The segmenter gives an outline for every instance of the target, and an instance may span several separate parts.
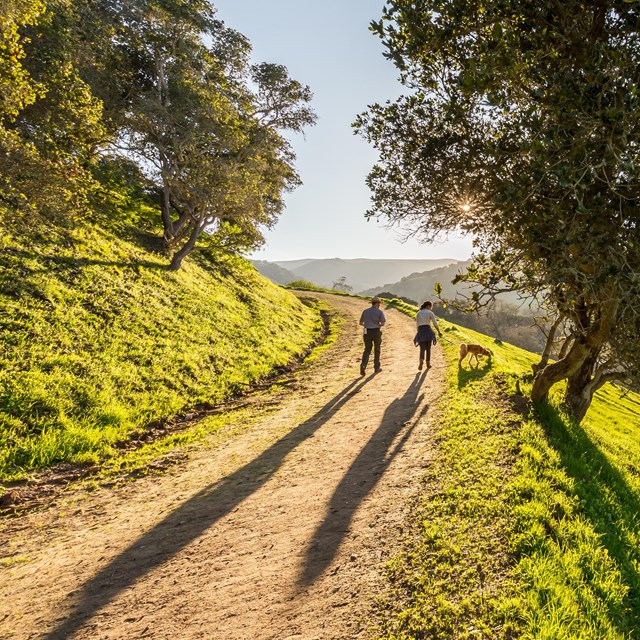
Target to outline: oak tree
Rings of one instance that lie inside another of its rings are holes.
[[[88,85],[80,77],[73,43],[77,40],[72,3],[62,0],[8,0],[3,6],[3,18],[0,28],[0,175],[0,198],[13,212],[68,213],[86,204],[86,196],[93,183],[87,167],[103,137],[100,101],[92,94]]]
[[[640,4],[618,0],[578,1],[408,0],[388,0],[381,20],[371,25],[386,45],[387,55],[397,66],[408,93],[394,102],[373,106],[356,120],[356,129],[377,147],[381,158],[367,179],[373,193],[373,207],[367,214],[403,225],[427,241],[456,230],[475,236],[475,259],[465,278],[485,286],[474,302],[506,289],[537,297],[555,316],[554,328],[564,327],[559,357],[553,362],[546,355],[536,369],[531,399],[545,400],[553,385],[566,379],[565,401],[577,420],[583,419],[595,391],[607,380],[640,381],[640,352],[634,347],[640,328]],[[557,336],[550,331],[549,346]]]
[[[99,31],[110,67],[117,70],[114,76],[97,73],[96,91],[105,98],[106,112],[117,133],[117,145],[121,151],[136,159],[160,194],[160,211],[166,245],[173,254],[170,268],[177,269],[202,237],[238,249],[252,248],[264,241],[260,229],[272,225],[284,206],[283,194],[300,183],[293,164],[295,157],[282,131],[299,131],[316,120],[308,105],[312,96],[309,88],[290,78],[285,67],[271,64],[251,65],[249,59],[251,47],[246,38],[217,19],[210,3],[199,0],[151,2],[147,0],[103,0],[100,4],[103,26]]]

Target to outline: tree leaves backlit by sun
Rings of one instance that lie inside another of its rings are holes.
[[[264,242],[261,229],[272,225],[284,208],[283,194],[301,184],[294,165],[295,156],[283,131],[300,131],[315,122],[309,87],[291,78],[283,64],[250,64],[251,45],[246,38],[217,19],[214,7],[205,0],[170,0],[160,3],[143,0],[112,0],[101,2],[54,0],[6,0],[0,34],[0,200],[16,212],[77,214],[91,191],[99,189],[91,170],[98,159],[103,165],[117,158],[134,162],[146,188],[156,194],[166,245],[173,256],[171,267],[176,269],[204,236],[212,244],[231,250],[254,248]]]
[[[594,392],[608,379],[640,384],[640,357],[632,345],[640,330],[640,49],[640,4],[603,1],[589,6],[573,1],[552,6],[526,2],[412,2],[388,0],[381,20],[371,26],[385,44],[388,56],[398,66],[408,94],[389,104],[373,106],[355,122],[356,129],[378,148],[380,159],[367,178],[374,197],[369,215],[403,225],[427,241],[456,230],[475,236],[474,270],[465,279],[485,285],[476,306],[500,291],[509,290],[536,297],[548,312],[548,346],[535,373],[532,398],[543,401],[554,384],[567,379],[566,402],[578,420],[584,416]]]

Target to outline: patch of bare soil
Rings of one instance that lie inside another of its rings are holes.
[[[384,586],[384,564],[397,547],[411,499],[415,496],[431,456],[435,404],[442,391],[445,364],[439,346],[434,349],[432,369],[418,373],[413,320],[389,309],[383,338],[382,373],[358,376],[362,341],[357,319],[367,302],[346,297],[326,296],[346,319],[337,343],[299,373],[295,387],[258,426],[223,441],[212,437],[211,446],[198,451],[163,474],[95,492],[71,491],[59,497],[51,507],[0,523],[0,639],[17,640],[167,638],[221,640],[330,639],[367,638],[372,601]]]

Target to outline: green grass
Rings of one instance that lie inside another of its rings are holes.
[[[598,393],[583,425],[575,425],[562,410],[557,392],[550,406],[530,408],[515,386],[537,357],[520,349],[443,322],[445,354],[450,363],[446,392],[440,402],[435,452],[402,549],[389,564],[389,593],[380,601],[379,637],[390,640],[470,638],[595,639],[640,639],[640,396],[605,387]],[[245,260],[227,257],[188,259],[180,273],[166,271],[166,258],[149,251],[149,237],[138,229],[148,212],[142,211],[95,225],[79,219],[66,225],[40,224],[20,233],[7,229],[0,236],[0,481],[17,480],[58,462],[101,464],[107,473],[141,468],[164,456],[177,455],[176,448],[215,432],[246,429],[258,419],[245,410],[210,417],[182,432],[172,433],[136,451],[123,453],[117,445],[155,420],[229,399],[310,349],[321,333],[320,309],[263,279]],[[465,340],[489,345],[495,354],[476,368],[457,368],[457,344]],[[396,300],[386,302],[412,317],[417,309]],[[334,316],[328,342],[334,340],[339,322]],[[265,394],[287,393],[276,386]]]
[[[115,477],[119,479],[145,474],[151,470],[163,471],[167,466],[184,457],[184,448],[203,441],[207,447],[211,442],[207,439],[213,435],[224,440],[252,428],[266,418],[270,413],[277,411],[282,398],[291,392],[286,383],[289,379],[304,374],[304,369],[316,359],[335,342],[344,324],[344,319],[323,301],[302,298],[308,304],[313,304],[326,318],[326,333],[321,341],[306,356],[301,367],[285,377],[285,381],[279,381],[254,391],[257,401],[245,408],[242,397],[236,407],[233,403],[226,405],[224,411],[208,415],[179,431],[155,439],[153,443],[146,446],[111,458],[104,463],[100,471],[99,481],[108,481]]]
[[[322,324],[318,310],[302,304],[294,295],[262,278],[249,263],[240,258],[202,256],[186,260],[182,270],[173,274],[165,268],[168,259],[145,248],[148,236],[124,224],[93,224],[80,219],[64,225],[42,222],[32,229],[6,230],[0,237],[0,481],[23,479],[34,471],[62,462],[99,464],[118,455],[117,443],[151,422],[183,412],[197,405],[218,403],[248,388],[307,351],[321,334]],[[138,223],[149,213],[142,211]]]
[[[607,386],[598,393],[582,426],[573,423],[561,409],[559,391],[550,406],[532,409],[516,391],[516,380],[529,371],[535,356],[515,347],[493,342],[490,338],[443,322],[445,351],[450,364],[446,394],[441,401],[435,458],[425,478],[424,492],[413,508],[411,528],[400,551],[388,565],[389,591],[380,601],[378,637],[390,640],[464,638],[609,639],[640,638],[640,397],[632,393],[621,399],[619,391]],[[457,369],[457,344],[462,341],[480,342],[491,348],[495,355],[474,368]]]

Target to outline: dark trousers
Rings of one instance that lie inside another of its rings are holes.
[[[380,329],[367,329],[367,330],[363,337],[365,348],[362,356],[361,367],[366,369],[372,349],[374,349],[374,369],[380,369],[380,358],[382,334]]]
[[[423,361],[425,360],[425,353],[426,355],[426,360],[429,365],[430,361],[430,357],[431,353],[432,341],[430,340],[427,342],[419,342],[420,352],[420,360]]]

